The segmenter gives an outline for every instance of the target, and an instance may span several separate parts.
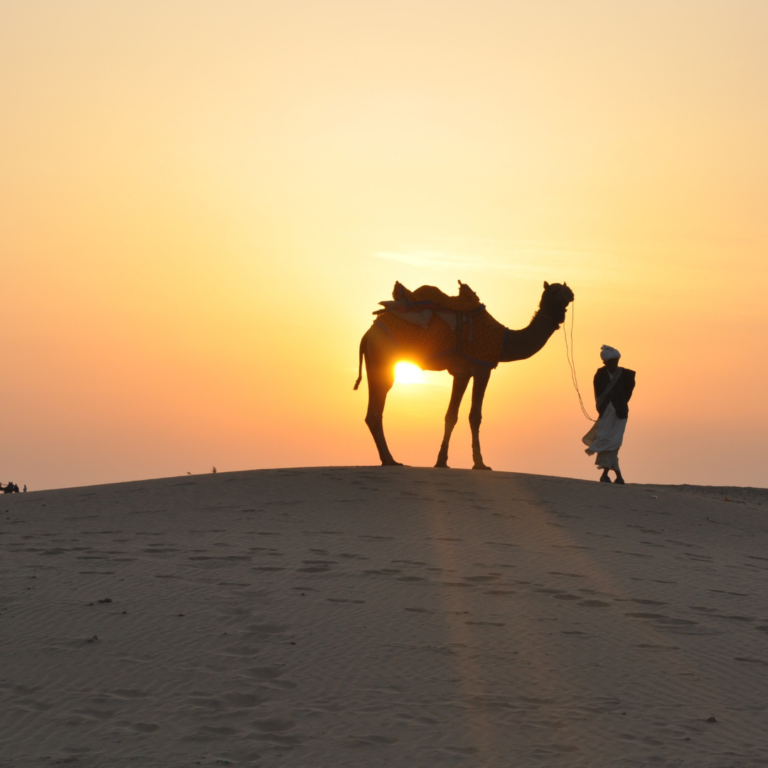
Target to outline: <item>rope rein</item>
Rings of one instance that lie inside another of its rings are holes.
[[[577,394],[581,410],[586,419],[592,422],[597,421],[590,416],[585,407],[583,401],[579,388],[575,363],[573,335],[574,331],[575,309],[575,298],[572,303],[572,310],[570,334],[570,348],[568,334],[565,323],[563,323],[563,329],[567,359],[571,375],[572,382]]]

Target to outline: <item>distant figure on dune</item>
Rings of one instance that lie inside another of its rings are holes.
[[[19,493],[19,487],[13,483],[9,481],[5,487],[0,484],[0,489],[4,493]]]
[[[625,484],[619,467],[618,452],[622,444],[628,416],[628,403],[631,398],[635,385],[635,371],[618,366],[621,355],[617,349],[603,344],[600,355],[604,365],[596,373],[594,379],[594,390],[599,418],[591,430],[584,436],[583,441],[588,447],[585,452],[589,455],[597,454],[595,462],[597,467],[603,471],[599,482],[611,483],[608,471],[613,470],[616,476],[615,484]]]
[[[472,434],[473,470],[489,470],[482,458],[479,437],[484,394],[492,371],[499,363],[527,359],[539,351],[564,321],[567,307],[575,299],[572,290],[565,284],[545,284],[538,310],[527,327],[519,330],[508,329],[495,320],[468,285],[460,283],[459,296],[448,296],[436,287],[423,286],[413,292],[396,282],[392,301],[379,302],[384,308],[373,313],[379,316],[362,338],[359,351],[359,375],[354,389],[358,388],[362,378],[362,364],[365,359],[369,394],[366,422],[375,441],[382,465],[398,465],[388,448],[383,429],[383,415],[387,394],[393,385],[395,364],[401,361],[413,362],[424,370],[439,371],[447,370],[453,377],[453,387],[445,422],[445,431],[435,467],[447,468],[449,440],[458,418],[459,407],[470,380],[474,380],[469,420]]]

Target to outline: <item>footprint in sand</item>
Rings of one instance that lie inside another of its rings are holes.
[[[391,745],[397,743],[398,739],[394,737],[390,737],[377,735],[369,735],[367,736],[350,739],[345,742],[345,746],[356,747],[379,746],[386,745]]]
[[[112,710],[102,710],[91,708],[82,708],[82,709],[73,710],[75,714],[84,715],[91,718],[99,720],[107,720],[112,718],[117,713]]]
[[[247,626],[247,630],[252,633],[264,635],[279,634],[283,633],[290,629],[290,625],[262,623],[256,623]]]
[[[296,724],[288,718],[271,717],[263,720],[255,721],[254,726],[261,731],[271,733],[282,733],[296,729]]]
[[[224,700],[228,703],[237,708],[252,708],[258,706],[264,702],[264,698],[253,694],[231,693],[224,696]]]
[[[238,729],[226,727],[221,727],[203,726],[197,731],[185,737],[183,741],[202,742],[206,742],[218,739],[222,739],[229,736],[233,736],[239,733]]]
[[[500,622],[478,621],[466,621],[465,624],[475,626],[484,626],[503,627],[506,625]]]
[[[611,597],[615,599],[615,595],[611,593],[602,592],[600,591],[586,588],[582,588],[577,590],[583,594],[604,597]]]
[[[131,727],[138,732],[147,733],[151,733],[155,732],[159,730],[159,726],[153,723],[146,723],[140,722],[134,723]]]
[[[682,627],[691,626],[698,626],[698,622],[690,620],[674,618],[668,618],[666,619],[660,620],[660,624],[666,625],[670,625]]]
[[[341,599],[339,598],[326,598],[327,601],[335,603],[344,603],[359,604],[363,604],[366,602],[363,600]]]
[[[259,680],[274,680],[282,676],[286,669],[280,665],[272,665],[270,666],[255,667],[248,670],[247,674]]]
[[[148,696],[148,693],[139,689],[116,689],[110,692],[111,694],[117,697],[127,699],[133,699],[144,698]]]
[[[53,703],[42,701],[31,700],[23,703],[27,703],[35,709],[36,711],[41,712],[49,711],[55,707]]]
[[[659,650],[678,650],[681,649],[677,646],[668,646],[653,644],[640,644],[635,647],[646,649]]]

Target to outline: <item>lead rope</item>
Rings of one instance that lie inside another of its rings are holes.
[[[577,393],[578,398],[581,410],[584,416],[591,422],[597,421],[591,417],[585,408],[578,384],[575,362],[573,337],[575,314],[575,298],[572,304],[572,310],[570,334],[570,349],[568,334],[566,330],[566,323],[563,324],[563,328],[567,359],[571,374],[572,382]]]

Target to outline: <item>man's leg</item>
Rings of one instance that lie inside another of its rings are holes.
[[[608,483],[612,482],[609,476],[609,471],[612,467],[612,463],[609,456],[604,452],[598,452],[595,461],[596,466],[600,469],[602,469],[602,474],[598,482]]]

